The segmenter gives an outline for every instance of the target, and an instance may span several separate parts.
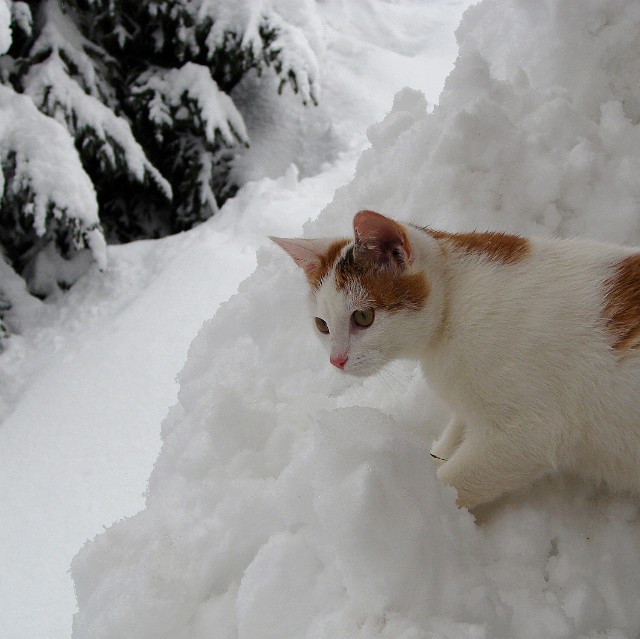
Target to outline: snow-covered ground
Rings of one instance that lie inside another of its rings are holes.
[[[453,32],[468,1],[401,2],[329,0],[318,5],[320,23],[315,34],[321,54],[321,106],[304,109],[295,96],[280,96],[249,82],[238,89],[236,100],[252,100],[254,108],[246,119],[253,145],[236,170],[251,182],[209,223],[181,236],[108,248],[109,269],[104,273],[90,272],[68,293],[47,305],[32,304],[32,318],[0,357],[0,484],[4,496],[0,500],[0,637],[8,639],[60,639],[69,637],[76,604],[68,566],[82,544],[122,517],[133,515],[144,506],[143,492],[160,448],[160,425],[169,408],[176,402],[178,387],[175,378],[185,362],[189,345],[203,324],[256,267],[255,249],[267,244],[266,235],[300,235],[303,223],[315,217],[332,199],[336,189],[351,180],[356,161],[366,144],[366,126],[382,119],[391,107],[394,93],[406,85],[423,90],[431,104],[435,102],[457,53]],[[267,320],[281,330],[289,321],[275,313]],[[214,350],[200,355],[214,363],[219,354]],[[143,632],[128,636],[160,636]]]
[[[79,608],[73,627],[74,639],[302,639],[508,639],[628,639],[640,637],[640,503],[564,478],[551,479],[480,512],[478,522],[456,507],[454,491],[438,483],[428,449],[447,415],[412,364],[396,365],[372,380],[349,380],[331,368],[315,339],[305,306],[305,281],[286,257],[265,236],[348,234],[352,214],[363,207],[446,229],[492,228],[544,235],[584,235],[640,245],[640,6],[636,0],[486,0],[468,9],[458,31],[459,55],[434,112],[424,101],[435,102],[456,54],[452,33],[467,2],[326,0],[316,3],[318,20],[307,26],[320,61],[322,105],[312,112],[249,81],[238,87],[234,101],[254,106],[246,120],[253,145],[235,170],[252,181],[212,221],[184,235],[109,249],[109,271],[89,274],[61,299],[34,309],[34,319],[0,358],[4,420],[0,430],[1,537],[0,636],[12,639],[69,637],[75,603],[68,569],[71,561]],[[276,109],[287,113],[276,128]]]

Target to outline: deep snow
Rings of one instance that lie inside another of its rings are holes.
[[[614,495],[567,478],[552,478],[483,510],[478,526],[466,511],[456,509],[454,491],[438,483],[428,449],[447,415],[412,364],[395,365],[382,375],[362,381],[345,378],[328,365],[307,317],[304,276],[273,246],[258,251],[258,268],[196,336],[180,376],[180,396],[162,426],[163,445],[150,478],[146,509],[88,542],[71,565],[80,607],[74,621],[74,639],[109,637],[234,638],[532,638],[637,637],[640,633],[640,523],[638,499]],[[460,54],[433,114],[428,111],[423,95],[413,89],[400,90],[385,120],[369,128],[371,147],[361,155],[354,177],[304,230],[309,235],[347,234],[353,212],[365,206],[418,223],[451,228],[492,228],[539,234],[584,235],[640,244],[638,175],[640,167],[640,11],[635,0],[486,0],[468,10],[458,31]]]
[[[132,515],[144,506],[143,491],[160,447],[160,424],[177,395],[176,375],[183,366],[189,346],[204,320],[213,316],[217,308],[256,267],[255,252],[269,234],[294,235],[332,199],[335,189],[351,179],[356,158],[366,145],[365,128],[389,111],[394,93],[406,85],[419,87],[434,103],[456,54],[453,30],[467,1],[386,3],[373,0],[357,4],[334,0],[319,5],[318,24],[314,26],[321,66],[321,106],[305,109],[294,96],[274,96],[272,87],[247,81],[233,98],[251,101],[252,111],[245,119],[252,145],[236,169],[242,177],[253,180],[208,223],[181,236],[108,248],[108,269],[103,273],[93,270],[64,295],[45,304],[15,294],[20,303],[14,321],[21,335],[13,335],[0,359],[0,485],[4,488],[0,508],[0,562],[4,573],[0,585],[0,635],[4,639],[69,638],[75,601],[68,565],[80,546],[119,518]]]

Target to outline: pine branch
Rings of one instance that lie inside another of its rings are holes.
[[[34,248],[53,243],[62,256],[69,258],[88,248],[101,268],[106,267],[106,251],[99,220],[95,193],[92,183],[82,167],[76,150],[65,128],[58,122],[40,113],[28,97],[19,95],[9,88],[0,86],[0,113],[3,121],[13,124],[0,130],[0,156],[3,178],[2,200],[0,204],[0,242],[13,263],[23,269],[35,254]]]

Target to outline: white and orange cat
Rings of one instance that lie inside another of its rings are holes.
[[[456,487],[459,505],[473,507],[525,486],[548,473],[565,472],[608,484],[612,489],[640,493],[640,250],[578,240],[532,239],[498,233],[451,234],[399,223],[372,211],[360,211],[353,220],[355,239],[274,239],[306,273],[316,305],[315,325],[325,339],[332,364],[347,373],[363,376],[374,374],[389,361],[402,357],[419,361],[429,382],[450,406],[455,415],[433,448],[441,481]]]

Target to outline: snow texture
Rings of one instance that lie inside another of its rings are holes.
[[[235,638],[497,638],[636,637],[640,631],[637,593],[640,587],[640,521],[637,501],[563,479],[548,480],[483,512],[480,525],[454,505],[454,491],[439,484],[427,449],[447,417],[413,365],[398,365],[367,381],[347,380],[331,370],[314,338],[306,307],[304,277],[274,248],[259,252],[257,271],[199,332],[180,377],[179,400],[162,426],[163,447],[150,479],[146,510],[117,524],[85,546],[72,563],[79,608],[74,621],[74,639],[110,637]],[[625,242],[640,242],[638,172],[640,159],[637,70],[640,63],[640,14],[634,1],[485,1],[469,9],[458,31],[460,55],[436,110],[429,114],[423,95],[407,88],[399,93],[385,121],[370,128],[371,148],[363,154],[353,180],[306,230],[310,236],[348,233],[352,213],[367,206],[414,222],[452,229],[487,228],[542,234],[584,235]]]
[[[322,231],[335,227],[345,207],[376,207],[404,218],[448,229],[496,228],[538,235],[587,236],[622,243],[640,243],[640,184],[635,177],[640,169],[640,85],[630,79],[640,73],[638,4],[628,2],[596,3],[587,11],[582,3],[483,3],[468,10],[457,33],[460,43],[460,57],[453,73],[448,78],[435,114],[425,118],[423,98],[409,90],[399,93],[393,109],[384,122],[369,129],[373,149],[364,154],[353,186],[339,195],[321,223]],[[516,63],[507,69],[505,60]]]
[[[53,49],[57,58],[62,53],[76,80],[88,94],[97,98],[109,99],[111,91],[96,72],[96,62],[88,55],[88,51],[92,52],[105,63],[109,62],[108,56],[104,50],[84,37],[63,6],[54,0],[47,0],[43,4],[38,16],[43,25],[39,36],[33,44],[30,54],[36,58],[40,56],[45,59]]]

